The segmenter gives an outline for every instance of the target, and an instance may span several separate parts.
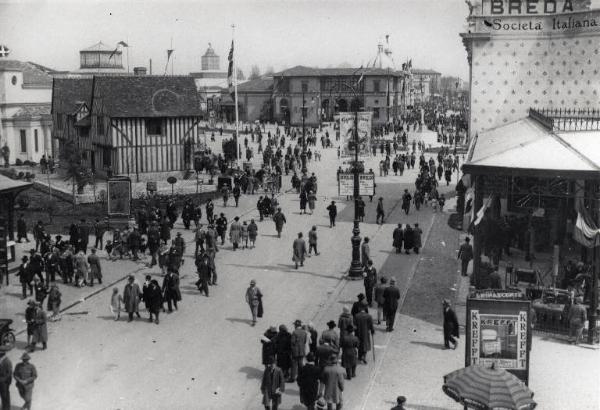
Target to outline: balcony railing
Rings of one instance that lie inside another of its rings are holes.
[[[595,131],[600,130],[600,109],[575,109],[529,108],[529,116],[536,120],[549,129],[555,131]]]

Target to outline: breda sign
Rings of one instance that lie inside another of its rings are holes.
[[[554,14],[570,12],[586,9],[585,1],[577,0],[483,0],[482,5],[483,11],[483,15],[490,15],[494,16],[501,15],[527,15]]]

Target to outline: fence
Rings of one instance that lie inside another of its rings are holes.
[[[535,119],[548,128],[554,131],[595,131],[600,130],[600,109],[563,109],[541,108],[539,109],[529,108],[529,116]]]

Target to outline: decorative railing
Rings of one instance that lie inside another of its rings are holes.
[[[581,109],[543,108],[539,109],[535,108],[529,108],[529,116],[548,128],[554,131],[595,131],[600,130],[600,109]]]

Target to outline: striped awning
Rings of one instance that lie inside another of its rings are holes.
[[[470,408],[485,410],[499,409],[530,410],[534,409],[536,405],[532,398],[534,394],[517,377],[503,369],[490,368],[478,365],[473,365],[447,374],[444,378],[443,390],[448,396]]]

